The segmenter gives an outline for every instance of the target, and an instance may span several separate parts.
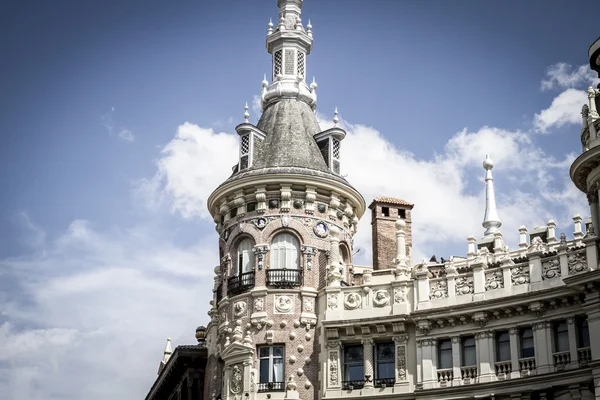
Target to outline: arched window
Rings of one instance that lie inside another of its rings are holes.
[[[233,271],[235,275],[246,273],[254,270],[254,260],[253,245],[250,239],[246,238],[241,241],[238,245],[237,250],[237,261],[235,270]]]
[[[299,242],[292,234],[283,232],[275,236],[271,245],[270,268],[273,269],[299,269]]]

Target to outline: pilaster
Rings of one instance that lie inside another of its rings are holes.
[[[373,354],[373,343],[374,343],[372,338],[361,339],[361,343],[363,344],[364,368],[364,376],[365,380],[364,389],[373,388],[374,384]]]
[[[455,386],[462,384],[461,373],[461,362],[462,364],[461,355],[461,336],[452,337],[452,346],[453,378],[452,385]]]
[[[542,271],[541,252],[536,251],[529,254],[530,283],[532,291],[538,289],[541,284],[542,280]]]
[[[518,334],[518,329],[512,327],[509,331],[510,344],[511,364],[511,378],[516,378],[520,377],[519,353]]]
[[[395,355],[396,353],[395,362],[395,386],[406,386],[409,384],[408,380],[407,359],[407,355],[408,335],[406,334],[401,335],[393,336],[393,339],[395,343]]]
[[[492,340],[494,335],[492,331],[484,331],[482,332],[477,332],[475,336],[477,341],[476,346],[479,370],[478,375],[478,382],[491,382],[495,376],[494,357],[493,350],[494,348]]]
[[[578,359],[577,342],[575,322],[574,318],[567,318],[568,336],[570,357],[570,363],[569,368],[578,368],[579,366]]]
[[[551,343],[552,343],[551,330],[551,324],[546,321],[542,321],[533,324],[533,330],[535,354],[536,370],[537,374],[542,374],[552,372],[553,367],[553,363],[550,359],[552,354]]]

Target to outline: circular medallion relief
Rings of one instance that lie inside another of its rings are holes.
[[[313,228],[314,233],[319,237],[323,238],[327,236],[328,234],[328,228],[325,222],[321,221],[317,223],[316,223]]]

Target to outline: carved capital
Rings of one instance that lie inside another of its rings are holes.
[[[405,335],[401,335],[393,336],[392,338],[394,342],[398,345],[400,344],[404,344],[408,342],[408,335],[404,334]]]

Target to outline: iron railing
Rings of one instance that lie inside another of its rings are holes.
[[[268,285],[280,288],[288,288],[300,286],[302,283],[302,270],[298,269],[267,269],[267,283]]]
[[[284,382],[265,382],[263,383],[259,383],[258,386],[258,392],[282,391],[284,391],[285,385],[284,387]]]
[[[229,278],[227,284],[228,296],[236,295],[246,291],[254,287],[255,283],[255,275],[254,271],[253,271],[234,276]]]
[[[347,390],[362,389],[364,386],[365,381],[363,380],[353,380],[351,381],[342,381],[342,388],[343,390]]]
[[[377,387],[389,387],[394,385],[395,383],[395,378],[382,378],[380,379],[375,379],[374,382],[374,386]]]

